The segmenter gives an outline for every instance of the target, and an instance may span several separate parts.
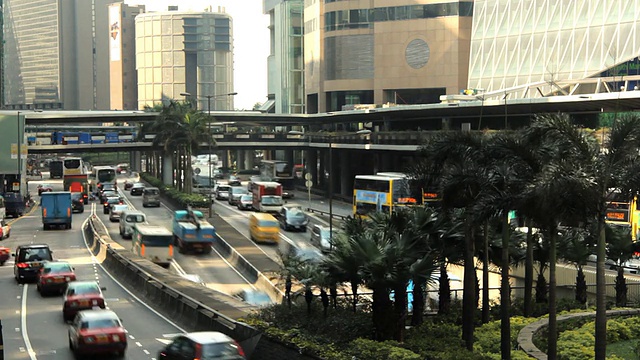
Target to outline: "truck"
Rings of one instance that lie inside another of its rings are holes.
[[[24,197],[18,192],[7,192],[2,194],[3,199],[4,197],[5,209],[6,207],[5,215],[11,216],[15,218],[22,216],[26,211],[26,203]]]
[[[41,195],[41,204],[40,202],[42,216],[43,230],[47,230],[54,226],[61,226],[66,229],[71,229],[72,225],[72,204],[71,193],[68,191],[61,191],[57,192],[43,192]]]
[[[256,182],[252,182],[251,192],[253,196],[253,208],[257,211],[261,212],[278,213],[283,205],[282,193],[283,193],[281,184],[277,182],[258,181]]]
[[[188,252],[209,254],[212,250],[212,247],[216,237],[215,227],[206,220],[202,212],[189,208],[186,210],[178,210],[173,213],[173,233],[174,245],[178,247],[180,253],[190,253]]]

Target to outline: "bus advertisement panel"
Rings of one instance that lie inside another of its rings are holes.
[[[366,216],[372,212],[381,212],[391,213],[400,207],[419,205],[420,196],[411,191],[408,177],[377,175],[356,175],[354,182],[354,196],[353,213],[357,216]]]

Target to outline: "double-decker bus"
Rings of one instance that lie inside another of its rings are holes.
[[[605,217],[606,222],[613,225],[630,227],[632,239],[636,241],[638,237],[639,224],[640,220],[640,209],[638,209],[638,205],[637,196],[635,196],[630,200],[622,196],[623,195],[619,192],[614,191],[611,195],[610,201],[608,202]]]
[[[53,179],[62,179],[64,174],[63,161],[61,160],[51,160],[49,163],[50,178]]]
[[[287,161],[277,160],[262,160],[260,166],[260,174],[261,178],[265,181],[273,181],[278,182],[282,185],[284,189],[293,189],[294,185],[294,175],[293,168]]]
[[[354,215],[362,217],[374,212],[384,212],[391,213],[398,208],[407,206],[420,205],[421,196],[420,191],[412,191],[408,176],[399,176],[379,175],[356,175],[354,180],[353,211]]]
[[[438,203],[441,199],[437,191],[430,189],[421,188],[416,184],[412,181],[411,177],[407,174],[399,172],[377,172],[376,175],[386,176],[393,177],[399,177],[404,178],[408,180],[408,185],[410,190],[411,196],[398,202],[399,204],[410,205],[415,205],[432,206]]]

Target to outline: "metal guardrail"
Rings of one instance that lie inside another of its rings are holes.
[[[310,213],[318,214],[320,215],[329,216],[330,214],[331,213],[322,210],[310,208],[306,208],[306,211]],[[334,214],[331,214],[332,217],[342,220],[344,220],[348,218],[348,216],[345,216],[333,213]]]

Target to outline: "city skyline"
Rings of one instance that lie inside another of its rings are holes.
[[[154,11],[166,11],[169,5],[176,5],[180,11],[203,11],[210,6],[215,13],[219,7],[224,7],[226,13],[232,17],[234,26],[233,32],[234,36],[234,92],[238,93],[234,98],[235,108],[242,110],[251,110],[256,102],[263,103],[267,100],[267,58],[269,54],[269,33],[268,28],[269,18],[262,13],[262,2],[257,0],[245,1],[241,2],[230,0],[209,1],[199,0],[187,1],[188,5],[174,0],[128,0],[124,2],[130,5],[140,4],[145,6],[147,12]]]

